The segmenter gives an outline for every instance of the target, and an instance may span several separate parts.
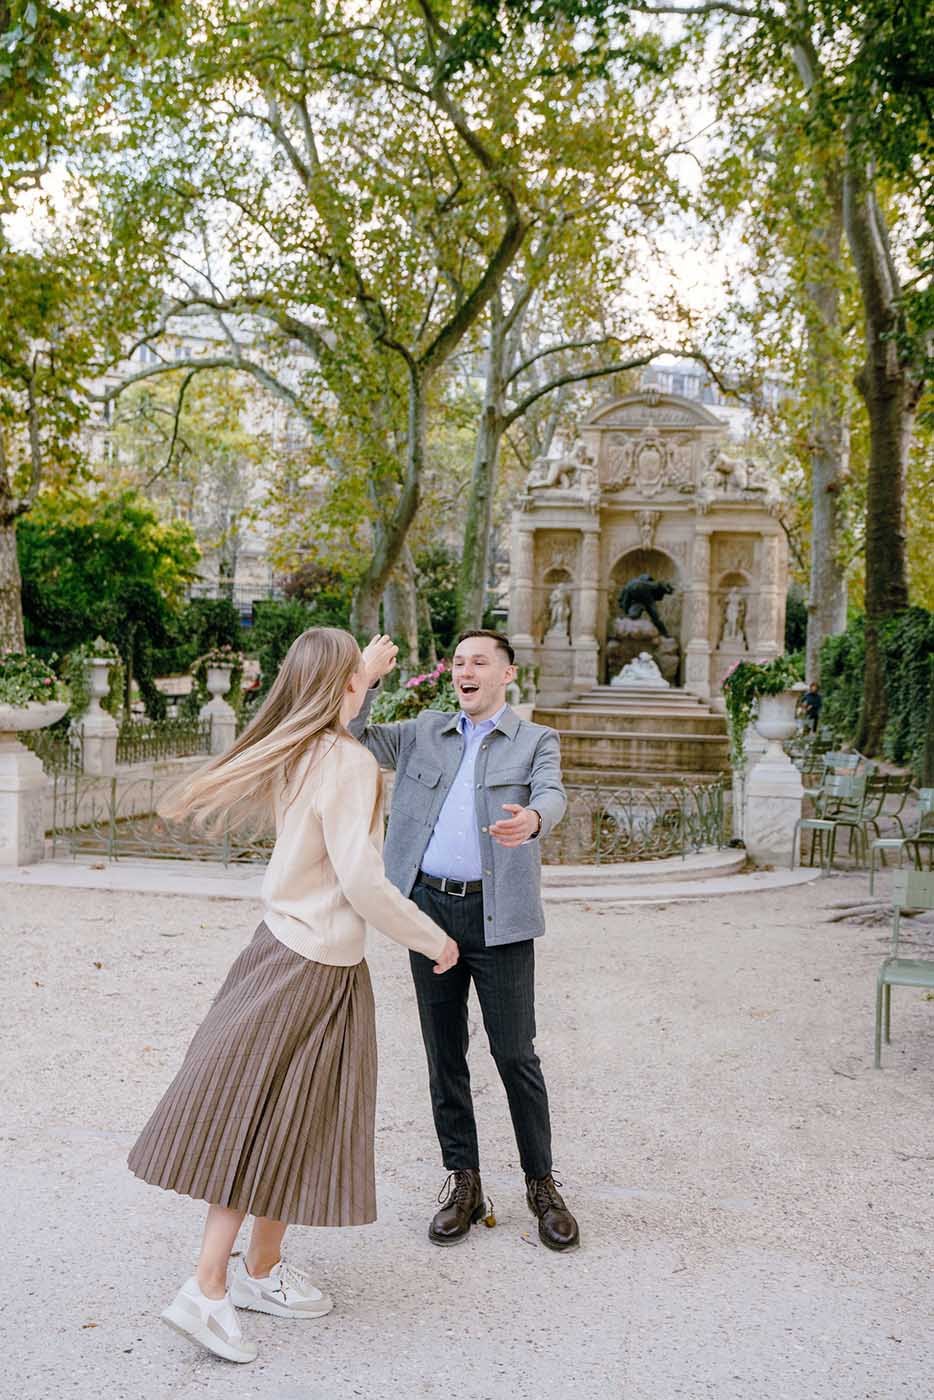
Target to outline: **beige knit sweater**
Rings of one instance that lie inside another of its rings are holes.
[[[445,933],[387,880],[382,861],[382,817],[375,810],[379,773],[377,762],[355,739],[325,735],[302,762],[276,803],[276,841],[262,887],[266,926],[284,944],[306,958],[329,965],[350,966],[364,957],[366,924],[370,924],[398,942],[435,960],[445,945]]]

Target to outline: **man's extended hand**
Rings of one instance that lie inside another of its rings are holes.
[[[395,667],[398,649],[389,636],[376,634],[362,651],[368,686],[374,685]]]
[[[489,827],[489,834],[503,847],[513,847],[523,844],[538,833],[540,826],[540,815],[535,809],[526,808],[513,804],[503,804],[503,810],[514,814],[510,819],[501,819]]]

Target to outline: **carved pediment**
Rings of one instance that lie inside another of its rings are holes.
[[[649,388],[598,408],[583,426],[587,429],[629,429],[637,432],[647,427],[685,429],[725,432],[725,425],[702,405],[677,395],[660,393]]]

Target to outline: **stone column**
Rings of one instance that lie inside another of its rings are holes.
[[[599,568],[600,546],[599,523],[595,521],[581,531],[576,614],[573,619],[572,632],[574,652],[574,687],[582,691],[597,685],[599,643],[596,633],[599,595]]]
[[[43,801],[47,780],[41,761],[10,733],[0,733],[0,866],[28,865],[44,858],[44,842]]]
[[[511,571],[510,638],[520,664],[534,664],[533,611],[534,557],[534,526],[525,518],[520,518],[514,525]]]
[[[199,711],[200,718],[209,720],[211,725],[211,755],[224,753],[233,745],[236,735],[236,713],[223,697],[230,688],[231,666],[207,666],[206,682],[212,697]]]
[[[685,687],[705,699],[710,697],[710,664],[711,646],[709,636],[710,583],[710,534],[698,530],[694,537],[691,566],[691,584],[688,602],[689,635],[685,655]]]
[[[780,539],[775,535],[760,536],[759,559],[759,591],[754,641],[751,647],[755,658],[770,659],[784,652],[784,636],[778,636],[779,603],[781,599],[780,562]]]

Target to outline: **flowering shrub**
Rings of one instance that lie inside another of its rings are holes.
[[[228,666],[235,668],[243,666],[244,656],[239,650],[228,644],[223,644],[212,647],[194,663],[195,667],[203,666],[207,667]]]
[[[770,660],[747,661],[741,660],[734,664],[724,679],[723,688],[730,724],[732,755],[735,764],[742,764],[744,751],[743,744],[745,732],[752,717],[754,703],[759,696],[778,694],[789,689],[803,679],[801,658],[783,655]]]
[[[412,718],[422,710],[427,709],[450,713],[456,712],[460,707],[452,683],[448,664],[442,660],[432,671],[410,677],[398,688],[381,690],[374,701],[370,715],[372,722],[390,722]]]
[[[0,703],[15,706],[24,706],[32,702],[48,703],[54,701],[67,701],[69,697],[68,689],[56,676],[49,663],[30,653],[20,653],[10,651],[0,654]]]

